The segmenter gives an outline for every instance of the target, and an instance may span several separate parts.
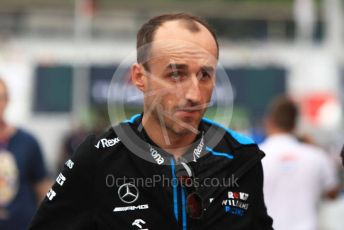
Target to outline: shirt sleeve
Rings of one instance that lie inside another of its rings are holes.
[[[93,217],[93,209],[94,203],[92,194],[93,194],[95,158],[92,152],[91,144],[92,144],[95,136],[90,136],[81,144],[73,155],[71,159],[66,162],[63,170],[58,176],[55,183],[49,191],[46,196],[33,219],[29,228],[31,230],[58,230],[65,229],[82,230],[95,229],[92,227]]]
[[[273,230],[272,226],[273,222],[272,218],[268,215],[267,210],[264,199],[263,188],[263,172],[262,163],[259,163],[259,165],[255,167],[255,174],[258,181],[257,191],[255,200],[253,204],[254,206],[254,212],[253,225],[252,229],[259,230]]]

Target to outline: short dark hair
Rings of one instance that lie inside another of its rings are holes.
[[[286,132],[291,132],[295,129],[297,122],[299,114],[299,110],[297,105],[293,100],[286,96],[281,96],[272,101],[268,110],[268,114],[267,115],[276,126],[280,129]]]
[[[210,32],[214,39],[216,43],[217,49],[217,59],[219,54],[219,47],[217,39],[215,32],[207,22],[201,18],[190,14],[184,13],[178,13],[174,14],[165,14],[154,17],[149,20],[144,24],[142,26],[139,30],[137,34],[137,41],[136,45],[137,53],[137,62],[142,63],[148,71],[148,67],[145,60],[148,60],[148,55],[150,46],[145,46],[153,41],[154,35],[157,29],[164,23],[168,21],[181,20],[185,22],[185,26],[189,31],[194,32],[198,32],[200,29],[196,22],[200,23],[202,25]]]

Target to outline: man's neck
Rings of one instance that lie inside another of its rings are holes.
[[[170,153],[177,159],[181,157],[187,150],[190,145],[196,140],[197,134],[190,132],[186,134],[182,135],[173,132],[167,129],[163,130],[163,127],[157,122],[152,118],[151,120],[143,115],[142,124],[145,129],[145,131],[151,140],[161,148]]]

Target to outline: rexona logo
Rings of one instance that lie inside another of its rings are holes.
[[[199,159],[203,150],[204,144],[204,138],[202,134],[202,138],[198,146],[196,146],[198,147],[194,149],[193,154],[194,159],[193,160],[194,162],[198,161],[196,160]]]
[[[97,149],[102,148],[106,148],[111,147],[115,145],[120,142],[120,140],[117,136],[116,138],[110,139],[108,139],[104,138],[99,140],[98,142],[95,146]]]
[[[160,165],[164,163],[164,159],[158,152],[158,151],[151,146],[150,147],[150,151],[151,155],[158,164]]]

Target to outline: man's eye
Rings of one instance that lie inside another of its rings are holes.
[[[174,71],[170,73],[169,72],[168,77],[175,81],[181,80],[183,76],[183,73],[182,73],[178,71]]]
[[[206,71],[201,71],[199,74],[198,78],[201,80],[207,80],[211,78],[211,75]]]

